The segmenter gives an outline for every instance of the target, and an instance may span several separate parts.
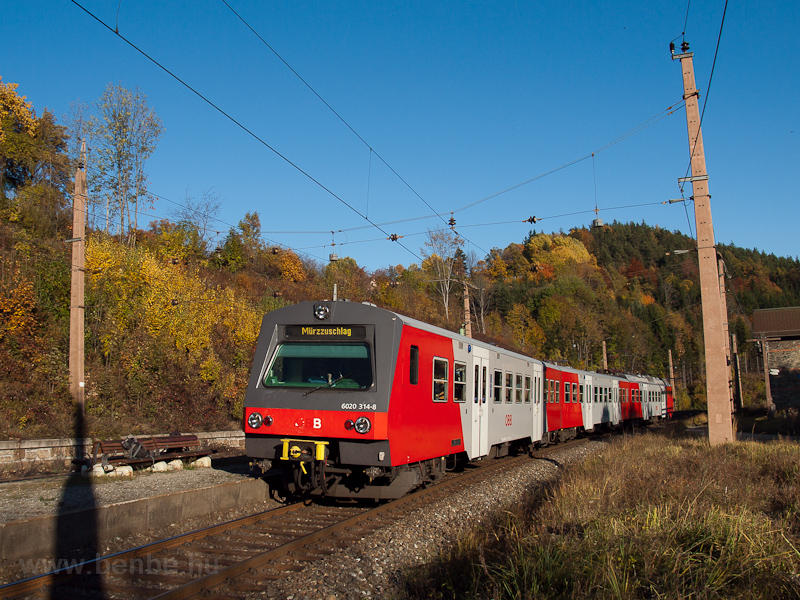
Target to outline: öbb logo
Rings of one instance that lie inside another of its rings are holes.
[[[306,429],[306,419],[303,417],[298,417],[294,424],[296,428],[301,429]],[[313,429],[322,429],[322,423],[321,418],[312,418],[311,421]]]
[[[509,415],[505,415],[505,426],[510,427],[508,426],[512,426],[512,415],[508,414]]]

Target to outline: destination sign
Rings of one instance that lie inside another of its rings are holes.
[[[285,337],[295,339],[366,339],[366,328],[363,326],[312,326],[287,326],[285,330]]]

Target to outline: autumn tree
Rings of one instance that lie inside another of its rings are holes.
[[[89,125],[95,155],[90,175],[93,191],[97,199],[105,204],[106,228],[108,234],[110,218],[118,219],[120,240],[126,235],[126,222],[131,246],[135,243],[135,232],[138,227],[138,213],[140,203],[148,198],[145,164],[153,153],[163,133],[162,124],[155,112],[147,103],[146,97],[137,87],[131,91],[119,84],[109,84],[95,105],[98,115],[90,120]]]
[[[326,296],[332,293],[334,285],[337,285],[337,297],[357,301],[362,301],[366,298],[369,291],[369,279],[364,271],[352,257],[344,257],[331,262],[326,265],[323,278]]]
[[[512,308],[507,317],[507,323],[514,341],[519,349],[524,352],[534,355],[538,354],[541,350],[545,341],[545,332],[532,316],[527,308],[521,304],[515,304]]]
[[[0,193],[4,200],[24,183],[32,149],[32,139],[35,133],[36,125],[36,119],[31,103],[25,100],[25,96],[20,96],[16,91],[18,84],[5,84],[0,77]]]
[[[449,323],[450,298],[456,281],[455,276],[459,266],[458,253],[463,241],[455,231],[446,229],[428,230],[428,238],[422,251],[424,259],[423,264],[423,269],[429,276],[445,311],[445,319]]]
[[[204,246],[208,244],[216,230],[212,225],[217,219],[221,206],[220,194],[210,189],[202,193],[201,198],[196,198],[186,192],[183,205],[170,213],[178,223],[190,225],[196,230]]]
[[[49,237],[70,224],[65,210],[68,196],[67,189],[70,178],[70,167],[67,152],[67,134],[65,128],[57,124],[52,114],[46,109],[41,117],[37,118],[31,104],[16,93],[17,84],[3,84],[0,79],[0,210],[5,210],[11,221],[19,223],[27,229]]]
[[[470,278],[469,291],[472,313],[480,327],[481,333],[486,334],[487,330],[486,320],[493,303],[493,297],[494,295],[492,281],[484,261],[479,261],[470,268]]]

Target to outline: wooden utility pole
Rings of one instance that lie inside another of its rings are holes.
[[[670,386],[673,391],[673,398],[675,394],[675,384],[674,375],[673,360],[672,353],[671,349],[668,349],[669,371]]]
[[[737,342],[736,336],[735,335],[731,337],[731,346],[734,371],[735,383],[734,404],[737,411],[742,408],[744,399],[743,396],[743,391],[741,377],[740,363]]]
[[[469,298],[468,283],[464,279],[464,307],[465,329],[465,337],[472,337],[471,326],[471,315]]]
[[[681,46],[681,53],[675,54],[672,44],[673,60],[679,59],[683,74],[684,95],[691,162],[691,177],[681,179],[692,183],[695,209],[701,292],[706,369],[709,434],[709,441],[713,445],[734,441],[730,395],[730,370],[727,363],[726,352],[727,343],[723,325],[723,306],[721,301],[719,275],[708,188],[708,181],[700,122],[699,93],[696,87],[693,66],[693,53],[689,52],[689,45],[685,41]]]
[[[72,247],[71,270],[70,333],[69,366],[70,392],[77,404],[80,415],[85,415],[84,349],[84,315],[85,237],[86,205],[86,144],[82,142],[80,159],[75,177],[75,189],[73,199],[73,237],[68,241]]]
[[[771,392],[769,358],[769,341],[765,339],[760,340],[762,344],[763,365],[766,399],[766,407],[768,416],[770,417],[774,416],[776,409]]]
[[[717,261],[719,281],[719,288],[722,318],[723,322],[723,334],[725,342],[725,349],[729,388],[728,393],[732,411],[735,412],[735,397],[733,377],[731,375],[732,357],[727,305],[727,296],[725,284],[725,263],[721,256],[718,252],[717,257]]]

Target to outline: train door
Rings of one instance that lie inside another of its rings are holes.
[[[620,398],[619,389],[619,381],[615,379],[611,381],[610,398],[610,404],[612,412],[612,422],[617,425],[622,419]]]
[[[532,409],[532,423],[531,440],[535,443],[542,440],[544,430],[544,409],[542,401],[543,369],[541,363],[536,362],[533,366]]]
[[[584,429],[591,432],[594,428],[592,413],[592,402],[591,389],[592,375],[580,375],[580,400],[583,424]]]
[[[472,446],[470,456],[475,457],[484,456],[488,454],[489,445],[488,441],[489,431],[489,415],[488,400],[491,372],[489,365],[489,352],[485,349],[473,346],[473,383],[475,390],[473,401],[472,424]]]

